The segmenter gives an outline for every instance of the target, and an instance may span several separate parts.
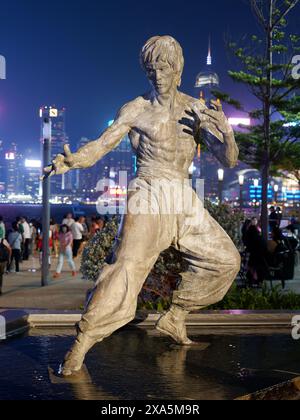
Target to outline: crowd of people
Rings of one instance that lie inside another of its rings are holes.
[[[285,226],[286,232],[290,232],[290,235],[284,235],[282,227],[283,215],[282,211],[280,207],[271,207],[269,217],[269,240],[267,241],[263,238],[259,220],[255,217],[246,220],[242,228],[242,238],[245,249],[244,256],[243,267],[246,274],[247,282],[252,286],[260,286],[270,275],[270,267],[276,267],[278,264],[278,255],[284,251],[288,254],[295,255],[295,251],[299,246],[299,241],[300,227],[296,217],[292,218],[289,225]],[[292,263],[293,259],[289,261]]]
[[[75,278],[77,274],[76,261],[81,255],[87,241],[105,227],[105,218],[95,216],[88,222],[85,216],[75,217],[70,213],[65,216],[59,225],[52,219],[50,223],[49,238],[49,244],[50,254],[49,265],[51,266],[51,257],[57,257],[57,264],[54,276],[54,279],[58,279],[61,275],[63,268],[65,258]],[[18,217],[11,225],[10,229],[0,215],[0,295],[2,294],[3,276],[6,273],[20,273],[20,265],[24,261],[28,261],[30,257],[39,255],[40,265],[42,261],[43,245],[43,237],[42,226],[38,221],[34,220],[29,221],[24,217]]]
[[[291,232],[292,237],[288,238],[284,236],[281,227],[283,216],[281,208],[270,207],[269,223],[270,235],[269,241],[265,241],[262,235],[259,219],[255,217],[246,220],[242,228],[242,238],[245,249],[246,260],[243,264],[246,269],[247,280],[250,285],[259,286],[265,278],[270,264],[274,263],[274,259],[281,247],[290,247],[294,249],[299,245],[300,224],[294,216],[291,220],[290,225],[284,228]],[[50,259],[49,266],[53,256],[58,260],[53,278],[57,279],[61,277],[65,259],[66,260],[74,277],[77,276],[76,261],[81,255],[87,241],[104,228],[106,220],[99,216],[92,217],[89,221],[85,216],[75,217],[69,212],[58,225],[52,218],[50,223],[49,238]],[[0,215],[0,295],[2,294],[3,274],[12,272],[19,273],[21,263],[28,260],[32,256],[39,255],[40,265],[42,260],[43,244],[43,234],[41,224],[35,220],[28,221],[25,217],[17,217],[9,229]]]

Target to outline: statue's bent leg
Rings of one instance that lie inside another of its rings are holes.
[[[174,292],[171,307],[167,314],[162,317],[158,323],[157,328],[162,331],[171,336],[174,340],[183,345],[192,345],[193,343],[188,339],[185,324],[185,319],[190,312],[198,310],[218,302],[222,300],[228,291],[236,277],[240,269],[240,254],[227,234],[211,216],[205,209],[197,223],[185,223],[188,221],[180,217],[180,224],[179,235],[176,246],[183,254],[185,259],[188,263],[189,267],[187,271],[181,274],[182,280],[178,290]]]
[[[228,235],[216,221],[209,214],[206,209],[200,224],[193,226],[187,226],[183,229],[182,236],[179,238],[178,245],[189,265],[187,272],[181,273],[182,281],[178,289],[173,296],[173,303],[176,305],[189,312],[203,308],[216,303],[222,300],[232,285],[240,269],[241,259],[239,252]]]
[[[171,245],[172,238],[164,228],[161,217],[157,215],[126,215],[122,235],[121,242],[116,254],[116,262],[112,265],[107,265],[102,271],[96,288],[86,311],[78,327],[78,335],[71,351],[67,354],[62,372],[66,377],[81,369],[86,354],[94,344],[101,341],[134,319],[137,305],[137,299],[145,281],[160,253]]]

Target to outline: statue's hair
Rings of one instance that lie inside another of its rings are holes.
[[[184,63],[183,51],[180,45],[173,37],[169,36],[156,36],[149,39],[144,46],[141,51],[140,56],[140,60],[142,68],[146,71],[147,64],[150,64],[161,61],[163,62],[167,62],[179,75],[181,77],[183,71]]]

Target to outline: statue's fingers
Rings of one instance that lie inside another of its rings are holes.
[[[223,109],[220,99],[216,99],[218,100],[211,100],[210,103],[212,109],[217,111],[219,112],[223,110]]]
[[[212,121],[216,121],[216,122],[220,120],[220,116],[219,112],[214,110],[208,109],[206,110],[204,110],[203,113],[208,116],[209,116]]]
[[[51,171],[46,173],[42,176],[40,178],[41,181],[43,181],[48,178],[56,174],[56,171],[52,169],[51,170]]]
[[[71,157],[72,155],[72,153],[70,149],[70,145],[69,144],[65,144],[64,147],[64,153],[66,157]]]
[[[191,113],[187,111],[185,113],[186,115],[184,116],[182,120],[192,124],[194,124],[196,119],[195,118],[192,113]]]
[[[53,165],[50,165],[46,167],[43,169],[43,171],[46,175],[47,174],[51,173],[53,169]]]

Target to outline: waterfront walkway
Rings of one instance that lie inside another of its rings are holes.
[[[31,257],[29,261],[21,264],[21,273],[11,273],[4,276],[3,294],[0,298],[0,308],[22,308],[39,309],[62,310],[78,310],[82,308],[84,304],[87,291],[93,287],[93,283],[82,280],[80,273],[74,278],[66,264],[60,279],[56,280],[52,279],[55,269],[57,260],[52,257],[51,281],[49,286],[45,287],[41,287],[41,273],[39,269],[39,262],[37,258]],[[76,262],[76,266],[79,267],[79,262]],[[34,272],[28,270],[38,270]]]
[[[57,261],[52,257],[51,283],[48,287],[41,287],[41,273],[39,269],[39,263],[37,258],[31,257],[30,261],[22,263],[20,274],[13,273],[4,276],[3,294],[0,298],[0,309],[15,308],[43,309],[56,310],[79,310],[83,308],[87,291],[93,287],[93,283],[82,280],[80,272],[76,278],[73,278],[69,269],[65,262],[64,270],[60,279],[56,280],[52,280]],[[295,280],[287,282],[286,292],[292,291],[300,295],[300,265],[296,269],[296,275]],[[79,269],[79,260],[76,264]],[[34,272],[28,270],[38,270]],[[274,282],[275,285],[280,283]]]

